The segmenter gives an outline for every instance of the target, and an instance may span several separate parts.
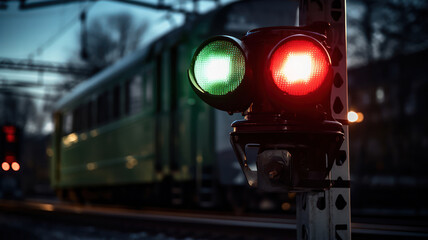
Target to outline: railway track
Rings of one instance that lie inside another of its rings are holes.
[[[161,210],[153,209],[139,210],[105,206],[78,206],[66,203],[45,200],[9,201],[2,200],[0,204],[0,213],[5,214],[24,215],[39,218],[45,221],[61,222],[73,225],[94,226],[100,228],[129,232],[138,231],[145,231],[155,233],[162,233],[168,236],[183,238],[189,237],[195,239],[296,239],[296,220],[290,216],[281,218],[275,217],[247,216],[233,216],[225,213],[201,212],[182,210]],[[412,226],[393,224],[385,224],[357,222],[352,222],[352,239],[428,239],[428,225],[418,225]]]

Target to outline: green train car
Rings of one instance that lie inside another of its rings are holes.
[[[213,206],[226,199],[234,199],[247,186],[229,142],[230,122],[243,116],[231,116],[215,110],[199,100],[192,90],[188,81],[187,70],[194,51],[201,42],[214,35],[225,34],[240,37],[248,30],[259,27],[283,25],[295,25],[297,4],[293,1],[245,1],[231,4],[215,11],[199,16],[161,37],[149,45],[120,61],[79,85],[56,104],[54,115],[55,130],[53,136],[53,157],[51,161],[51,181],[53,187],[61,198],[79,201],[98,199],[114,199],[121,197],[142,203],[149,202],[171,204],[195,203],[201,206]]]

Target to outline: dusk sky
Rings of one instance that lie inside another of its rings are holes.
[[[76,3],[64,4],[54,6],[25,10],[19,10],[19,2],[7,2],[7,9],[0,10],[0,57],[5,58],[10,58],[27,59],[30,57],[34,60],[39,60],[63,63],[67,61],[80,50],[79,39],[79,34],[81,30],[81,26],[79,16],[82,9],[88,8],[87,21],[89,23],[94,19],[103,17],[112,14],[126,12],[132,14],[136,23],[139,21],[149,21],[149,28],[144,36],[143,41],[150,41],[164,33],[170,29],[179,26],[184,19],[182,14],[176,13],[170,13],[176,23],[172,23],[166,19],[166,11],[155,10],[114,1],[84,2],[76,1]],[[21,80],[32,80],[37,75],[33,74],[31,75],[20,73],[11,73],[10,71],[0,70],[0,79],[20,77],[18,78],[26,78]],[[202,11],[206,11],[215,6],[213,3],[200,3],[200,7]],[[165,1],[166,5],[173,1]],[[158,1],[143,1],[156,3]],[[45,76],[47,80],[52,76]],[[187,8],[191,9],[189,3]]]
[[[128,13],[132,15],[136,24],[145,21],[149,23],[148,28],[143,37],[140,46],[155,39],[171,29],[180,26],[183,22],[184,18],[183,14],[151,9],[114,1],[76,1],[75,3],[61,4],[53,6],[24,10],[19,10],[19,1],[6,2],[7,9],[0,9],[0,58],[7,58],[23,60],[30,59],[37,61],[47,61],[57,63],[66,63],[78,56],[80,49],[80,43],[79,39],[81,29],[80,14],[83,9],[87,8],[87,25],[93,20],[117,13]],[[46,72],[42,74],[35,72],[0,69],[0,84],[12,81],[36,82],[42,78],[45,84],[58,83],[65,80],[66,76],[58,74]],[[21,91],[28,92],[36,96],[42,96],[51,92],[49,88],[40,87],[34,88],[18,89]],[[200,12],[206,12],[215,7],[215,2],[200,2],[199,6]],[[191,1],[181,1],[186,3],[181,6],[191,11],[192,7]],[[37,98],[35,100],[39,109],[43,108],[43,101]],[[164,1],[165,4],[177,6],[179,1]],[[144,2],[156,4],[157,0],[145,0]],[[222,0],[222,5],[233,1],[230,0]],[[47,118],[49,131],[51,125]],[[30,1],[28,3],[41,1]]]

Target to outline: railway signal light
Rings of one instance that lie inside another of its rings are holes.
[[[269,62],[270,70],[272,75],[272,79],[275,85],[283,94],[295,96],[303,96],[311,93],[318,89],[325,81],[331,65],[329,55],[323,46],[314,39],[307,37],[294,37],[295,39],[284,39],[272,52]]]
[[[19,163],[15,162],[14,161],[11,165],[11,168],[15,171],[19,171],[20,167]]]
[[[20,141],[19,136],[20,130],[14,125],[4,125],[1,127],[0,142],[0,160],[2,163],[2,169],[5,171],[9,171],[12,167],[12,170],[17,171],[21,168],[18,162],[19,149],[19,145]]]
[[[16,130],[15,126],[3,126],[3,131],[5,135],[6,141],[8,143],[14,143],[16,138],[15,136],[16,132]]]
[[[10,164],[6,162],[3,162],[2,165],[2,170],[4,171],[8,171],[10,168]]]
[[[283,39],[271,52],[268,60],[270,75],[267,80],[270,84],[268,90],[277,97],[274,101],[282,103],[283,107],[295,107],[294,111],[311,103],[317,103],[329,93],[329,87],[331,87],[331,62],[327,51],[321,43],[312,37],[301,35],[296,35]]]
[[[195,52],[189,71],[189,76],[191,85],[198,96],[210,105],[216,108],[232,113],[245,111],[251,105],[250,92],[248,78],[249,74],[245,47],[239,39],[227,36],[218,36],[203,43]]]
[[[257,29],[250,31],[240,39],[227,36],[218,36],[204,42],[195,52],[189,71],[189,78],[192,88],[201,99],[213,107],[232,113],[243,112],[246,116],[244,120],[236,121],[232,124],[231,142],[249,184],[270,191],[290,190],[295,191],[320,190],[330,188],[333,182],[326,180],[344,138],[342,125],[333,119],[331,112],[330,97],[333,80],[333,72],[329,47],[327,43],[330,29],[328,23],[318,23],[305,27],[274,27]],[[257,171],[250,170],[247,162],[245,149],[249,145],[255,145],[259,147],[257,162]]]

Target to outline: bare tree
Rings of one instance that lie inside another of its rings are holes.
[[[87,50],[87,57],[83,60],[87,65],[89,67],[93,68],[95,73],[112,64],[116,61],[124,57],[124,56],[137,49],[142,39],[144,33],[148,27],[148,22],[146,21],[137,24],[129,13],[118,13],[99,18],[90,22],[86,35],[87,39],[86,40],[87,46],[81,46]]]
[[[426,17],[428,13],[428,1],[422,0],[351,0],[349,3],[349,12],[348,17],[349,29],[348,34],[349,47],[348,52],[351,58],[359,59],[361,61],[369,63],[376,59],[384,59],[422,49],[428,47],[428,18]]]
[[[384,7],[380,11],[380,15],[378,20],[379,24],[379,31],[383,38],[379,45],[379,51],[383,53],[387,57],[395,55],[401,55],[409,52],[413,52],[424,48],[428,48],[428,1],[422,0],[396,0],[392,1],[388,1],[384,3]]]
[[[426,78],[422,70],[412,71],[411,63],[425,62],[424,55],[415,54],[415,52],[428,49],[428,1],[424,0],[349,0],[348,5],[349,12],[348,16],[349,32],[348,38],[349,44],[348,52],[351,60],[356,59],[361,63],[365,64],[364,75],[360,75],[363,79],[358,78],[374,87],[380,87],[389,91],[389,103],[381,104],[371,104],[366,108],[367,116],[374,115],[384,109],[389,109],[390,117],[382,124],[384,129],[388,129],[388,135],[380,135],[381,127],[376,128],[377,133],[368,132],[364,137],[365,142],[380,137],[386,139],[383,143],[388,154],[385,158],[394,159],[394,169],[399,175],[405,171],[397,167],[400,161],[406,160],[406,164],[413,172],[417,172],[417,164],[418,158],[413,157],[417,149],[413,146],[418,146],[418,142],[411,140],[424,129],[418,124],[419,118],[426,119],[426,114],[422,111],[418,115],[406,113],[406,107],[418,108],[414,100],[418,95],[419,89],[426,88]],[[412,124],[417,125],[418,131],[413,131]],[[408,53],[419,59],[409,59]],[[357,86],[360,82],[355,82],[353,86]],[[363,147],[362,151],[367,151]]]
[[[3,92],[0,95],[0,125],[5,124],[13,124],[20,127],[28,127],[31,122],[35,123],[36,108],[34,102],[29,98],[21,97],[17,97],[17,93],[13,90],[9,90],[8,92]]]

